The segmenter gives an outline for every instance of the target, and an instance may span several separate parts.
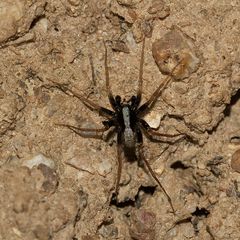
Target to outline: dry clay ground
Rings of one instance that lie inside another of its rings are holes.
[[[0,5],[0,161],[0,239],[15,240],[51,239],[60,240],[136,239],[134,240],[173,239],[236,240],[240,238],[240,163],[238,150],[240,146],[239,92],[240,84],[240,2],[236,0],[213,0],[209,1],[195,0],[168,1],[156,0],[110,0],[106,1],[90,0],[1,0]],[[113,92],[127,98],[136,93],[143,34],[146,38],[143,84],[143,100],[147,99],[169,72],[182,59],[182,64],[174,73],[174,79],[163,92],[151,113],[146,119],[151,126],[158,127],[158,131],[170,134],[182,133],[188,136],[172,143],[152,142],[144,138],[144,154],[171,197],[176,213],[172,213],[166,197],[149,174],[135,162],[124,162],[120,191],[118,201],[111,200],[116,178],[117,164],[116,139],[105,141],[97,139],[83,138],[63,127],[59,127],[54,123],[68,123],[76,126],[99,127],[103,119],[91,111],[78,99],[67,95],[53,87],[53,81],[67,86],[101,105],[109,107],[105,85],[103,39],[107,43],[111,83]]]

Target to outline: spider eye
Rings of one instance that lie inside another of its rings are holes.
[[[120,104],[121,100],[121,98],[118,94],[115,98],[116,103]]]

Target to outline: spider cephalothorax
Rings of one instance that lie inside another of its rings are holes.
[[[105,45],[105,65],[106,85],[109,101],[113,110],[102,107],[77,93],[71,89],[67,88],[60,84],[55,83],[57,88],[67,94],[78,98],[90,109],[97,112],[107,119],[102,122],[104,127],[96,129],[83,128],[65,124],[57,124],[62,126],[67,127],[76,133],[82,136],[86,132],[92,133],[92,137],[100,136],[99,134],[103,135],[104,132],[111,128],[117,133],[117,140],[118,170],[117,174],[115,194],[118,194],[122,168],[122,163],[121,152],[124,151],[126,158],[130,160],[134,160],[139,157],[143,162],[166,196],[173,211],[174,211],[171,199],[156,176],[150,165],[144,156],[143,151],[143,141],[142,132],[151,140],[166,142],[168,141],[160,139],[161,137],[166,138],[173,138],[185,136],[183,134],[167,134],[158,132],[151,128],[145,120],[143,120],[144,115],[149,112],[162,92],[164,90],[171,80],[171,76],[177,67],[181,67],[181,61],[174,68],[169,76],[165,78],[151,96],[145,103],[141,104],[142,90],[142,78],[143,72],[144,52],[145,40],[144,38],[141,54],[138,88],[137,96],[133,96],[127,101],[122,99],[118,95],[114,97],[110,88],[108,67],[107,62],[107,49]]]

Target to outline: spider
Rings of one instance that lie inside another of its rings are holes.
[[[117,158],[118,162],[117,175],[115,186],[115,196],[117,196],[119,191],[120,181],[122,169],[122,160],[121,153],[124,152],[125,157],[129,160],[141,159],[150,173],[164,193],[168,201],[173,212],[175,212],[171,199],[169,195],[160,182],[143,153],[143,136],[142,132],[151,140],[158,140],[154,138],[159,138],[163,137],[168,138],[183,136],[183,133],[175,134],[171,134],[161,133],[150,127],[150,126],[143,118],[151,109],[163,91],[170,82],[173,74],[177,67],[180,67],[182,60],[174,67],[169,75],[162,81],[158,87],[145,103],[141,104],[142,94],[143,72],[145,39],[144,37],[142,46],[137,95],[133,95],[129,100],[123,100],[119,95],[114,96],[111,90],[109,76],[107,48],[104,41],[105,52],[104,63],[105,69],[106,87],[109,101],[112,108],[111,110],[101,106],[92,101],[87,98],[64,86],[55,82],[55,86],[66,94],[71,95],[77,98],[93,111],[106,118],[106,120],[102,121],[103,127],[94,129],[90,128],[83,128],[65,124],[56,124],[61,126],[66,127],[81,136],[85,133],[90,133],[92,137],[98,137],[111,128],[117,133]],[[169,142],[165,140],[159,140],[162,142]]]

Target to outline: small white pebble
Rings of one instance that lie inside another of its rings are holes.
[[[159,176],[162,175],[163,172],[165,168],[164,164],[161,164],[161,165],[154,169],[155,173]]]
[[[162,116],[161,114],[153,111],[154,112],[150,112],[148,115],[147,114],[145,118],[144,116],[144,120],[149,124],[151,128],[158,128],[160,125],[161,120]]]
[[[204,169],[206,168],[205,164],[202,162],[198,162],[198,168],[203,170]]]

